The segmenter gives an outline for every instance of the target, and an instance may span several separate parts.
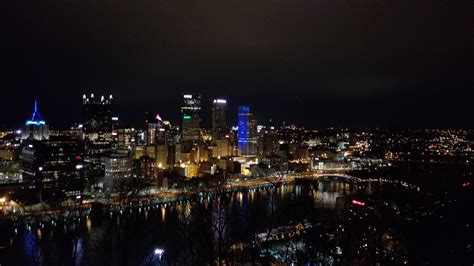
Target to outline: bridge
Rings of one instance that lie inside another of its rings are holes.
[[[364,181],[363,179],[349,175],[345,174],[311,174],[313,175],[308,175],[299,177],[295,177],[295,180],[299,179],[316,180],[332,180],[343,181],[360,182]]]
[[[331,180],[342,181],[348,181],[358,183],[368,183],[372,182],[385,183],[400,185],[407,188],[416,190],[420,190],[419,186],[403,181],[399,180],[393,180],[389,179],[377,178],[364,179],[345,174],[313,174],[299,177],[295,177],[295,180],[309,180],[322,181],[326,180],[331,181]]]

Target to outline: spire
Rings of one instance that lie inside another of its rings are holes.
[[[40,114],[38,110],[37,104],[37,100],[35,98],[34,105],[34,111],[31,120],[26,121],[26,125],[45,125],[45,122]]]

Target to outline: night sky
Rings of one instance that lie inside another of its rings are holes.
[[[205,105],[205,123],[209,125],[210,102],[213,97],[226,97],[230,104],[230,120],[235,122],[237,105],[250,105],[259,120],[287,121],[314,128],[329,127],[455,127],[474,128],[474,0],[198,0],[23,0],[11,0],[0,3],[0,50],[1,80],[0,123],[8,127],[19,126],[31,115],[34,98],[38,99],[42,115],[52,127],[63,127],[80,119],[82,93],[112,93],[116,100],[116,111],[122,120],[136,125],[141,122],[145,111],[156,112],[174,123],[178,121],[180,92],[201,92]]]

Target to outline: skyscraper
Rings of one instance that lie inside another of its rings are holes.
[[[200,137],[200,124],[201,120],[200,116],[201,104],[201,94],[183,94],[182,105],[181,103],[182,126],[181,130],[182,136],[182,141],[198,141]]]
[[[38,109],[37,102],[35,99],[34,106],[34,111],[31,120],[26,120],[24,131],[23,129],[22,139],[28,139],[28,138],[36,140],[42,140],[49,139],[49,127],[47,126],[45,121],[40,114]]]
[[[34,180],[44,188],[56,188],[63,191],[68,191],[81,189],[83,184],[84,141],[65,136],[55,136],[47,140],[33,141],[28,145],[23,148],[20,156],[23,178],[29,180]]]
[[[86,149],[84,161],[87,169],[87,175],[91,177],[101,177],[104,173],[104,157],[112,152],[112,144],[113,140],[112,133],[112,127],[113,123],[112,118],[112,105],[113,99],[112,94],[107,97],[102,96],[98,99],[92,93],[89,98],[83,94],[83,131],[85,138]]]
[[[241,156],[251,156],[256,155],[257,149],[257,123],[252,114],[248,106],[239,106],[238,111],[238,148]]]
[[[108,98],[101,96],[99,100],[99,98],[95,98],[93,92],[88,98],[84,93],[83,98],[83,129],[85,133],[110,133],[112,130],[112,112],[111,110],[113,98],[110,94]]]
[[[212,135],[214,140],[219,140],[223,138],[227,132],[227,124],[226,117],[227,101],[224,99],[216,99],[213,101],[212,118]]]

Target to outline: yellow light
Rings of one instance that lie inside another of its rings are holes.
[[[0,203],[5,203],[7,199],[5,198],[7,197],[1,197],[0,199]]]

